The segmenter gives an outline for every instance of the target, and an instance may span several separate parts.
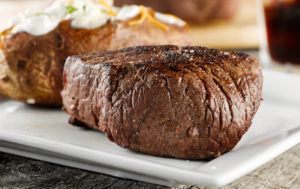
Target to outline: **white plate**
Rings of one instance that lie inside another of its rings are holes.
[[[189,161],[155,157],[136,153],[119,147],[110,141],[101,133],[71,126],[67,124],[68,116],[60,110],[55,110],[32,108],[17,102],[5,101],[0,103],[0,150],[5,152],[12,153],[42,160],[108,174],[120,177],[135,179],[158,184],[173,186],[181,184],[188,185],[198,185],[219,186],[227,184],[251,171],[300,142],[300,77],[265,71],[265,91],[264,100],[258,112],[250,129],[233,151],[211,161]]]

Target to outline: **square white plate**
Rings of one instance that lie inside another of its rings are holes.
[[[122,148],[109,141],[102,133],[70,126],[67,122],[69,116],[59,110],[33,108],[17,102],[9,101],[0,102],[0,151],[16,154],[51,162],[126,178],[134,179],[168,186],[185,185],[198,185],[219,186],[227,184],[260,166],[300,142],[300,76],[264,71],[264,100],[254,120],[253,125],[234,150],[211,161],[189,161],[155,157],[136,153]]]

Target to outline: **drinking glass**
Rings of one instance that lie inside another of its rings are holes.
[[[260,57],[265,67],[272,67],[294,72],[300,72],[300,0],[257,0],[258,12],[258,20],[260,27]]]

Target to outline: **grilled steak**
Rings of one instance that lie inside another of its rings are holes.
[[[64,108],[70,115],[72,121],[83,123],[88,127],[96,129],[106,133],[109,138],[120,146],[137,151],[154,155],[190,159],[199,159],[214,158],[231,150],[238,142],[251,125],[251,121],[259,106],[262,96],[262,75],[259,63],[253,58],[244,53],[230,52],[224,52],[214,49],[199,47],[154,46],[128,48],[116,51],[81,55],[68,58],[64,70],[64,89],[62,93]]]

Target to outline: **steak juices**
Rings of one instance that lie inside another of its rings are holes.
[[[300,0],[270,0],[265,3],[264,6],[265,21],[266,25],[267,39],[269,48],[269,52],[272,59],[276,62],[284,64],[288,63],[300,65]]]

